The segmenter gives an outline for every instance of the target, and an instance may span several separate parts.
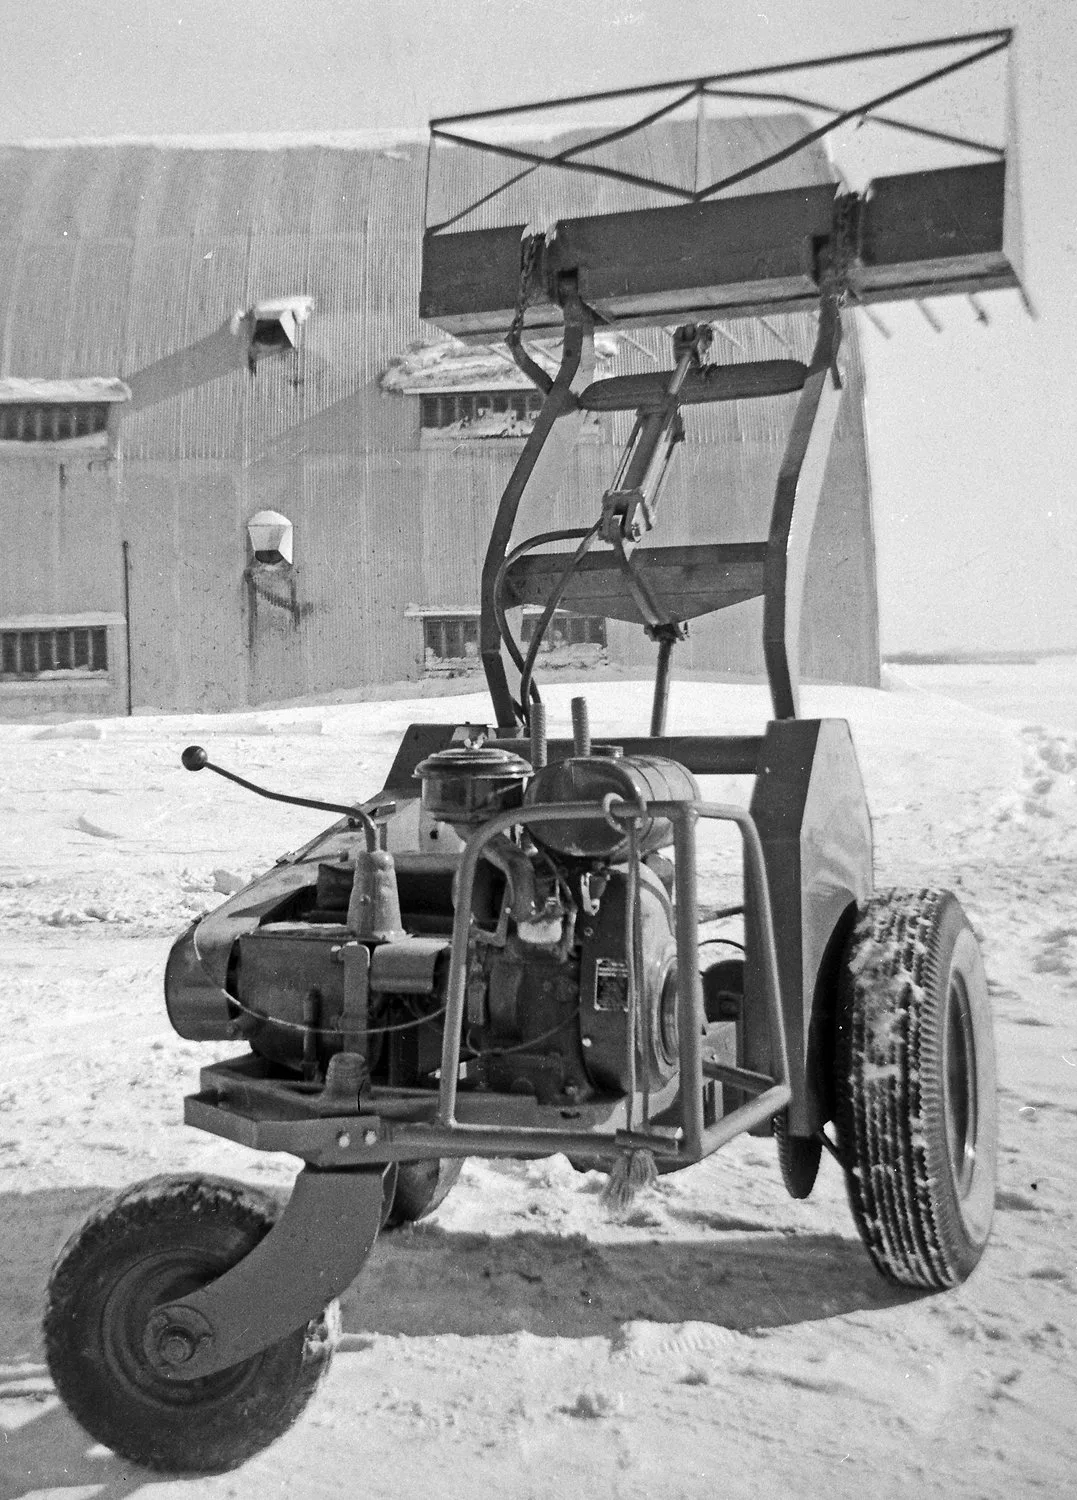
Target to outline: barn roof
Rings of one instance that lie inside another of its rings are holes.
[[[237,312],[267,298],[313,296],[316,311],[309,330],[330,372],[323,395],[336,400],[346,384],[376,378],[423,330],[417,314],[427,161],[426,145],[403,135],[273,138],[256,146],[227,140],[125,141],[0,147],[0,375],[51,379],[130,375],[210,335]],[[802,132],[803,117],[787,114],[752,120],[711,120],[702,141],[711,165],[735,168]],[[506,163],[470,150],[439,148],[432,161],[430,217],[461,196],[480,196],[505,177]],[[660,175],[693,169],[700,143],[694,126],[672,122],[618,144],[619,159]],[[571,177],[557,184],[559,210],[639,207],[648,195],[624,184]],[[826,179],[830,169],[818,147],[754,181],[756,189]],[[542,216],[550,172],[537,183],[523,183],[483,211],[488,215]]]

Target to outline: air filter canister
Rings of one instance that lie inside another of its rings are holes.
[[[498,813],[521,805],[525,782],[532,774],[531,764],[515,753],[498,748],[457,746],[434,753],[419,764],[414,774],[422,783],[421,804],[431,816],[439,821],[462,827],[476,827]]]

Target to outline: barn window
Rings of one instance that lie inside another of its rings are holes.
[[[607,646],[606,619],[602,616],[576,615],[558,609],[547,627],[540,653],[553,651],[564,647],[591,646],[604,650]],[[529,645],[541,615],[540,610],[525,611],[521,628],[521,638],[524,645]]]
[[[20,402],[0,405],[0,441],[26,443],[59,443],[106,433],[110,407],[102,403]]]
[[[425,615],[422,620],[424,651],[424,666],[427,671],[469,671],[479,668],[479,622],[477,616],[451,615]]]
[[[30,679],[59,674],[105,674],[108,670],[108,650],[107,631],[104,626],[73,626],[0,631],[0,680]]]
[[[108,454],[115,447],[116,417],[121,405],[130,398],[129,388],[121,381],[107,378],[52,380],[11,377],[0,379],[0,454],[63,452],[69,450]]]
[[[425,672],[455,674],[476,671],[481,667],[478,612],[462,608],[456,609],[411,605],[405,611],[407,616],[420,619],[423,636],[423,663]],[[584,669],[607,663],[607,622],[603,616],[581,615],[558,609],[544,634],[538,657],[546,668],[572,667]],[[524,650],[529,645],[542,611],[529,605],[524,612],[520,635]]]
[[[538,391],[510,388],[498,390],[442,392],[422,395],[420,421],[423,434],[444,438],[478,440],[525,437],[531,432],[544,399]]]

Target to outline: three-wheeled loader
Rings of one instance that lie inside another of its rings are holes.
[[[332,1354],[336,1298],[358,1275],[381,1228],[432,1211],[469,1157],[541,1158],[555,1152],[610,1173],[616,1191],[694,1165],[742,1132],[774,1133],[783,1182],[795,1198],[810,1193],[824,1149],[840,1162],[859,1235],[880,1275],[908,1287],[949,1288],[970,1275],[987,1241],[994,1199],[996,1131],[991,1023],[981,954],[957,898],[945,889],[875,890],[870,817],[847,724],[800,717],[796,650],[808,546],[840,397],[843,306],[1017,285],[1004,240],[1005,159],[984,163],[881,179],[860,195],[821,185],[563,221],[541,233],[485,228],[427,233],[421,313],[460,336],[501,334],[545,398],[495,517],[481,578],[481,653],[492,701],[488,724],[415,724],[404,735],[384,787],[360,806],[311,803],[341,814],[328,830],[192,926],[173,946],[164,980],[169,1019],[186,1039],[243,1042],[241,1054],[204,1068],[186,1122],[257,1150],[290,1152],[304,1163],[284,1210],[241,1184],[194,1176],[157,1178],[132,1188],[88,1220],[61,1251],[49,1285],[45,1332],[50,1370],[69,1409],[94,1437],[139,1463],[168,1471],[225,1470],[274,1440],[304,1408]],[[767,535],[748,542],[647,545],[687,406],[781,396],[792,412]],[[648,730],[592,738],[585,700],[574,700],[572,740],[550,739],[534,674],[540,641],[559,608],[641,622],[658,651]],[[773,717],[759,735],[676,736],[665,728],[672,653],[689,619],[759,597]],[[579,527],[512,541],[519,506],[552,498],[581,424],[593,413],[630,413],[631,433],[611,484]],[[743,898],[723,914],[743,921],[743,956],[715,961],[701,940],[696,831],[714,820],[734,825],[743,846]],[[818,318],[811,357],[714,363],[711,319],[813,309]],[[593,380],[595,328],[675,325],[668,369]],[[754,777],[749,808],[708,801],[697,777]],[[534,328],[560,331],[561,363],[552,377],[527,351]],[[521,605],[542,611],[525,650],[509,624]],[[184,766],[216,769],[200,747],[187,748]],[[971,42],[998,51],[1009,34]]]

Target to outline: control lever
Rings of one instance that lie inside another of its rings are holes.
[[[270,800],[345,815],[353,826],[360,826],[364,829],[368,851],[377,850],[378,836],[377,828],[368,813],[356,807],[278,793],[267,790],[211,762],[205,749],[197,745],[191,745],[184,749],[181,755],[181,763],[187,771],[211,770],[242,787]]]

